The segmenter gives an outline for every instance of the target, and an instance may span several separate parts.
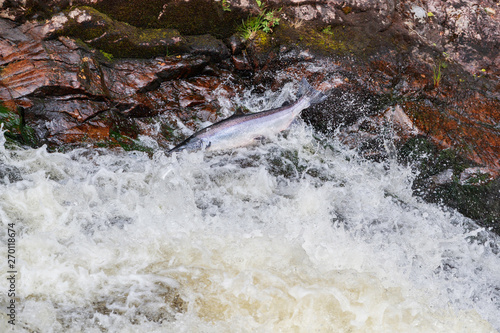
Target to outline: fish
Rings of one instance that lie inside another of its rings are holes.
[[[213,124],[197,132],[167,152],[169,154],[183,151],[192,152],[200,150],[212,151],[225,150],[250,145],[254,143],[259,139],[263,137],[269,137],[287,129],[295,118],[305,109],[314,104],[320,103],[327,99],[327,94],[317,90],[312,87],[304,77],[299,90],[299,98],[292,104],[269,110],[258,112],[245,114],[240,110],[236,111],[233,115],[223,120]]]

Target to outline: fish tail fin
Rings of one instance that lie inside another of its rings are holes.
[[[301,81],[301,85],[299,89],[299,96],[307,96],[310,100],[310,104],[316,104],[322,102],[327,99],[327,95],[326,95],[322,92],[317,90],[311,86],[305,78],[304,77]]]

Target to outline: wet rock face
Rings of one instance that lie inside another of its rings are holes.
[[[113,19],[130,25],[137,28],[164,29],[174,29],[185,35],[196,35],[209,34],[217,38],[227,38],[232,34],[237,26],[241,24],[241,20],[246,19],[249,14],[255,15],[259,14],[259,8],[254,0],[229,0],[223,5],[222,1],[204,0],[175,0],[171,1],[159,0],[70,0],[9,0],[0,3],[0,17],[7,18],[14,21],[23,22],[34,19],[48,19],[59,12],[67,10],[73,6],[90,6]]]
[[[411,36],[423,44],[434,47],[451,59],[462,65],[470,74],[480,74],[482,70],[499,75],[500,61],[497,50],[500,46],[499,31],[499,10],[497,2],[490,0],[475,0],[471,1],[457,0],[446,1],[433,0],[423,3],[404,1],[400,3],[398,9],[405,25],[410,32]]]
[[[316,105],[311,107],[304,113],[303,117],[306,121],[314,126],[318,130],[324,133],[330,133],[335,129],[341,126],[351,126],[361,118],[373,115],[379,113],[382,103],[377,96],[373,95],[362,87],[343,84],[330,91],[327,101],[320,105]]]
[[[483,96],[466,96],[455,103],[441,104],[443,99],[433,98],[421,101],[407,101],[402,106],[404,111],[409,115],[413,122],[422,132],[430,137],[439,145],[446,148],[452,147],[461,151],[462,155],[479,164],[489,166],[496,175],[500,169],[500,148],[498,144],[500,140],[500,131],[496,127],[500,120],[500,102],[496,100],[491,100]]]
[[[46,25],[46,39],[54,38],[58,35],[67,36],[78,38],[93,47],[104,51],[116,57],[129,57],[144,58],[165,55],[169,52],[177,52],[181,49],[182,38],[178,31],[169,29],[139,29],[129,25],[111,20],[108,16],[102,14],[90,8],[77,8],[66,13],[61,13],[53,17],[50,22]]]
[[[208,58],[204,56],[184,56],[165,58],[129,60],[121,59],[111,62],[100,51],[92,50],[78,44],[73,40],[63,37],[57,39],[43,40],[47,26],[30,23],[18,26],[11,22],[0,19],[0,26],[9,33],[0,39],[0,48],[5,51],[0,55],[0,65],[2,69],[0,80],[0,98],[13,108],[19,107],[23,122],[33,129],[39,141],[55,144],[78,142],[82,140],[102,140],[110,137],[110,114],[117,113],[130,117],[149,117],[162,112],[158,105],[159,101],[153,103],[145,97],[147,93],[158,88],[164,81],[190,77],[200,74],[208,64]]]
[[[43,29],[44,39],[53,39],[59,36],[67,36],[75,38],[94,48],[104,51],[106,55],[121,58],[146,58],[176,54],[201,54],[212,57],[215,62],[229,57],[229,51],[225,44],[210,35],[194,36],[182,36],[177,29],[158,29],[138,28],[122,22],[116,21],[92,8],[88,7],[80,7],[54,16],[45,24]]]
[[[361,25],[368,24],[377,31],[381,31],[387,29],[392,23],[392,19],[395,9],[395,4],[394,0],[373,1],[365,0],[352,0],[344,1],[336,0],[332,1],[316,0],[311,1],[307,0],[271,0],[270,2],[273,6],[278,7],[285,5],[287,7],[286,12],[290,17],[297,21],[311,21],[321,26],[332,25]]]
[[[499,75],[500,58],[497,51],[500,46],[498,26],[500,12],[496,0],[452,0],[448,1],[432,0],[423,2],[386,0],[382,1],[356,0],[339,1],[307,0],[270,0],[263,3],[269,9],[283,8],[282,18],[294,23],[305,22],[321,27],[330,26],[356,26],[366,33],[381,32],[395,26],[401,27],[413,40],[446,54],[448,58],[459,63],[472,74],[479,74],[482,70]],[[229,0],[225,2],[220,1],[200,0],[165,1],[161,0],[137,1],[107,0],[11,0],[0,3],[0,16],[21,22],[27,19],[49,18],[60,11],[76,5],[92,6],[115,20],[126,23],[137,28],[158,29],[173,29],[184,35],[193,35],[210,34],[220,40],[229,37],[246,17],[260,14],[256,0]],[[167,42],[157,38],[158,47],[164,47]],[[102,44],[111,37],[107,35]],[[133,44],[134,38],[128,41]]]

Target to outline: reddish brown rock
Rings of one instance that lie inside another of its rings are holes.
[[[494,170],[500,170],[500,130],[497,126],[500,122],[500,102],[482,97],[472,96],[444,108],[439,108],[433,105],[414,102],[406,102],[402,108],[408,113],[415,124],[421,131],[430,136],[436,143],[445,148],[452,147],[462,153],[462,155],[474,161],[480,165],[484,165]]]
[[[65,37],[61,37],[55,40],[43,40],[45,27],[31,23],[18,26],[8,21],[0,19],[0,24],[8,33],[0,37],[0,65],[2,69],[0,76],[0,94],[3,104],[15,111],[18,106],[23,109],[24,120],[28,126],[32,127],[41,142],[55,143],[76,142],[78,137],[88,139],[100,139],[109,134],[109,122],[96,120],[96,116],[105,112],[119,112],[127,116],[140,117],[150,117],[161,112],[156,105],[144,97],[144,93],[158,88],[165,81],[186,78],[200,73],[209,62],[205,56],[183,56],[151,59],[121,60],[110,62],[99,52],[90,50]]]
[[[240,54],[242,55],[236,55],[231,58],[232,62],[235,67],[236,70],[243,71],[250,71],[253,69],[252,66],[247,57],[245,54]]]

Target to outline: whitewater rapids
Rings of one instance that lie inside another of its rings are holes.
[[[279,136],[267,143],[218,154],[196,153],[167,156],[160,150],[151,157],[144,153],[86,149],[79,149],[66,153],[48,153],[45,148],[7,150],[1,137],[0,162],[17,170],[15,177],[0,179],[0,239],[6,239],[7,225],[14,222],[16,228],[18,305],[15,332],[449,332],[496,332],[500,327],[500,258],[497,238],[458,213],[421,200],[412,195],[411,185],[414,175],[410,168],[391,162],[378,163],[364,160],[334,140],[318,140],[307,125],[297,124],[284,136]],[[4,291],[0,296],[0,330],[5,333],[12,329],[7,316],[8,296]],[[7,259],[0,260],[0,281],[8,279]]]

